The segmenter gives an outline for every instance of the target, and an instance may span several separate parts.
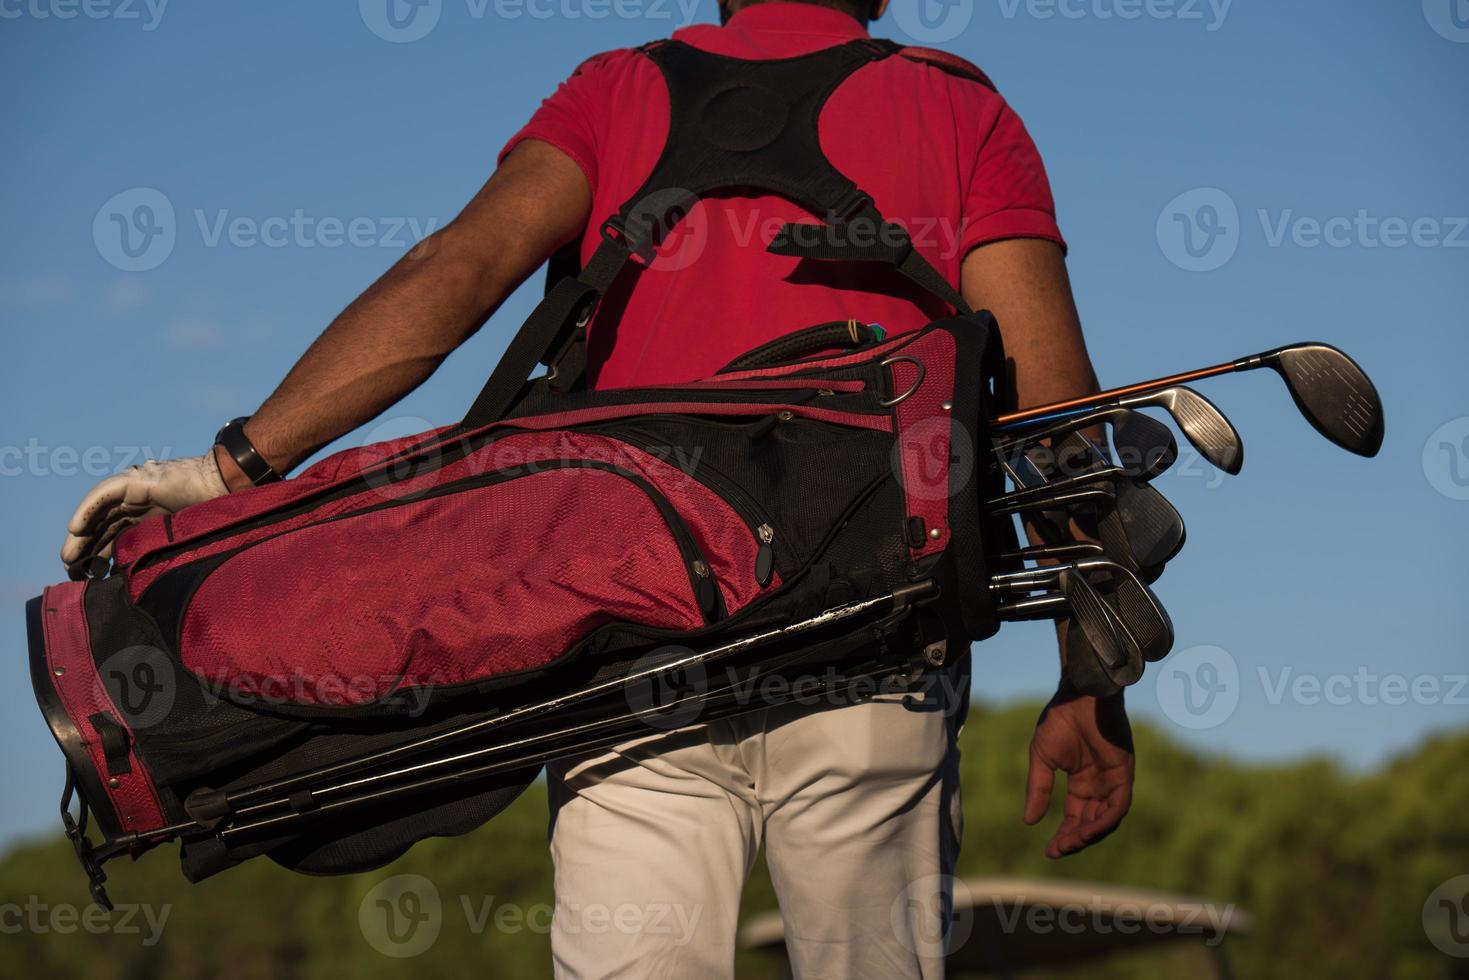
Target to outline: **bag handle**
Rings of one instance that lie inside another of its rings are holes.
[[[886,335],[881,326],[850,319],[831,321],[806,328],[772,340],[741,355],[720,369],[716,374],[722,374],[774,366],[797,360],[805,356],[834,348],[858,349],[882,342]]]

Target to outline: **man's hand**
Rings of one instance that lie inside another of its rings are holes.
[[[147,517],[175,512],[189,505],[222,496],[229,492],[212,452],[203,456],[163,461],[152,460],[106,479],[86,495],[70,520],[61,556],[71,578],[78,581],[86,576],[86,563],[93,557],[110,557],[117,535]]]
[[[1023,819],[1028,826],[1038,823],[1047,813],[1057,768],[1068,773],[1063,820],[1046,846],[1046,856],[1055,859],[1079,851],[1109,835],[1120,823],[1130,807],[1135,768],[1131,731],[1121,696],[1103,699],[1058,692],[1041,714],[1030,747],[1028,786]]]

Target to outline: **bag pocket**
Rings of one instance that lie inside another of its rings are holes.
[[[183,666],[230,698],[276,704],[330,706],[368,704],[400,689],[454,686],[544,669],[602,624],[623,622],[669,630],[695,630],[723,614],[723,601],[699,542],[668,498],[637,472],[595,460],[565,459],[454,481],[410,499],[385,502],[251,543],[227,556],[201,578],[180,615],[177,650]]]

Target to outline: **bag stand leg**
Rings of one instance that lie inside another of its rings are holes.
[[[85,800],[77,822],[69,814],[71,783],[62,801],[65,823],[99,905],[108,908],[102,865],[109,858],[179,838],[215,837],[225,844],[288,832],[302,825],[367,806],[478,780],[511,769],[536,765],[620,742],[645,730],[649,709],[632,710],[524,735],[531,722],[555,720],[577,708],[587,708],[640,682],[655,684],[681,671],[728,661],[778,643],[807,640],[805,647],[758,666],[762,678],[811,657],[813,635],[870,618],[872,627],[901,621],[938,592],[935,582],[925,580],[885,595],[840,606],[787,626],[765,630],[565,694],[475,720],[456,728],[281,779],[233,791],[202,790],[190,795],[185,807],[192,819],[142,834],[121,835],[94,848],[87,839]],[[814,693],[825,694],[852,689],[857,684],[915,675],[935,663],[935,644],[918,653],[859,663],[839,679],[825,678]],[[750,706],[732,686],[691,695],[653,711],[698,705],[702,723],[789,701],[792,697]],[[477,738],[497,738],[493,744],[453,751],[448,747]],[[445,754],[424,756],[432,750],[446,750]]]

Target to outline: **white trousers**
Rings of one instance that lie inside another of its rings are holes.
[[[949,919],[950,876],[962,833],[955,739],[959,697],[936,678],[919,705],[900,697],[829,709],[781,706],[694,729],[650,736],[595,755],[561,763],[549,769],[557,907],[551,938],[557,978],[564,980],[715,980],[732,977],[741,890],[762,843],[780,904],[794,976],[806,980],[938,978],[943,976],[943,925]]]

